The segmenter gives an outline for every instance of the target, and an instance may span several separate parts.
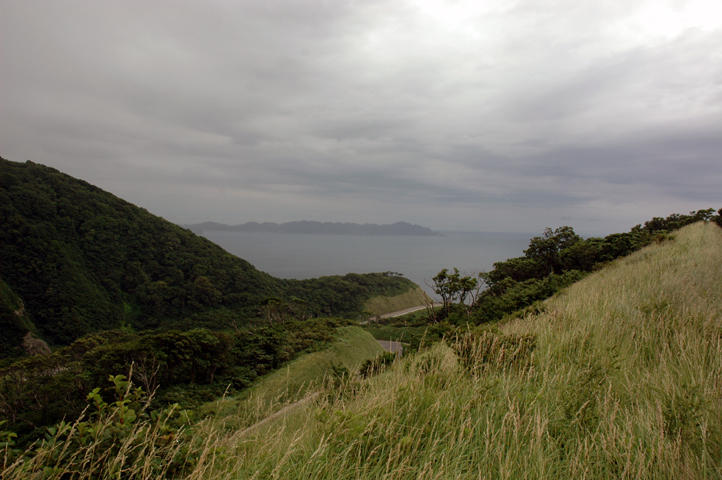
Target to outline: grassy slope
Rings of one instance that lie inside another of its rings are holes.
[[[364,310],[369,312],[373,315],[380,315],[426,304],[431,301],[426,294],[420,287],[416,287],[397,296],[376,296],[366,301],[364,305]]]
[[[670,478],[719,478],[722,446],[722,230],[712,225],[696,224],[677,233],[674,241],[644,249],[587,278],[547,302],[545,313],[502,325],[502,332],[539,335],[533,369],[521,371],[492,369],[477,379],[461,371],[451,349],[441,345],[372,380],[362,394],[332,403],[320,403],[315,417],[297,431],[281,431],[234,445],[242,460],[221,466],[221,471],[235,470],[241,479],[257,474],[282,478]]]
[[[375,357],[384,351],[378,343],[369,333],[359,327],[349,326],[339,328],[337,339],[326,349],[301,356],[279,369],[264,377],[255,385],[237,396],[209,403],[202,409],[205,414],[213,413],[216,420],[223,421],[226,425],[231,424],[238,428],[247,426],[277,411],[284,406],[302,399],[308,392],[318,390],[325,377],[329,374],[333,366],[342,366],[351,371],[356,370],[362,362]]]

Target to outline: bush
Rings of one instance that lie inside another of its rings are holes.
[[[311,319],[304,321],[293,321],[280,325],[259,325],[228,332],[220,332],[200,328],[187,331],[174,330],[136,333],[120,332],[95,333],[80,339],[50,355],[25,358],[0,371],[0,417],[8,420],[7,427],[19,435],[18,443],[24,445],[36,439],[44,427],[58,422],[63,418],[76,418],[86,404],[86,396],[94,386],[103,383],[110,372],[132,372],[131,380],[148,392],[155,393],[152,408],[156,409],[177,402],[190,407],[218,396],[230,385],[232,389],[244,389],[257,377],[277,368],[302,352],[319,348],[331,339],[338,321],[333,319]]]
[[[572,270],[559,274],[551,274],[540,279],[530,279],[523,282],[516,282],[508,278],[499,284],[497,289],[484,291],[479,297],[474,307],[473,317],[474,323],[480,323],[498,320],[509,314],[532,304],[537,301],[547,298],[563,288],[583,278],[586,273],[576,270]]]
[[[382,372],[386,367],[394,362],[396,358],[396,354],[389,352],[383,352],[375,358],[364,361],[360,367],[358,372],[361,377],[365,378]]]
[[[181,450],[191,448],[193,437],[189,431],[189,418],[175,405],[163,410],[149,411],[150,399],[145,391],[135,386],[123,375],[110,375],[114,400],[108,403],[101,394],[101,388],[95,388],[86,396],[90,404],[86,410],[87,414],[73,423],[63,421],[47,429],[44,438],[24,451],[14,450],[10,459],[6,456],[3,474],[10,478],[35,478],[54,479],[77,478],[87,479],[98,478],[164,478],[168,475],[178,474],[193,466],[196,457]]]

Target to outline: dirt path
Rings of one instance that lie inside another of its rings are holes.
[[[238,432],[233,436],[242,436],[262,426],[267,423],[288,413],[292,410],[302,406],[316,399],[320,395],[320,391],[307,396],[300,400],[285,406],[279,410],[248,427]]]

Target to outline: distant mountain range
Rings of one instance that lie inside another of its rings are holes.
[[[185,227],[196,233],[207,231],[265,232],[286,233],[296,234],[301,233],[349,235],[404,235],[427,236],[437,236],[442,234],[425,227],[405,222],[398,222],[391,224],[363,224],[340,222],[296,221],[287,223],[257,222],[249,222],[238,225],[230,225],[214,222],[205,222],[197,224],[187,225]]]

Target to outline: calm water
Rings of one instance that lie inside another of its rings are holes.
[[[431,278],[443,268],[457,267],[468,275],[491,269],[493,262],[520,255],[527,246],[531,234],[506,233],[478,233],[444,232],[444,236],[369,236],[306,234],[289,234],[208,231],[202,234],[228,251],[250,262],[259,269],[278,277],[299,279],[338,274],[392,271],[401,273],[430,293]]]

